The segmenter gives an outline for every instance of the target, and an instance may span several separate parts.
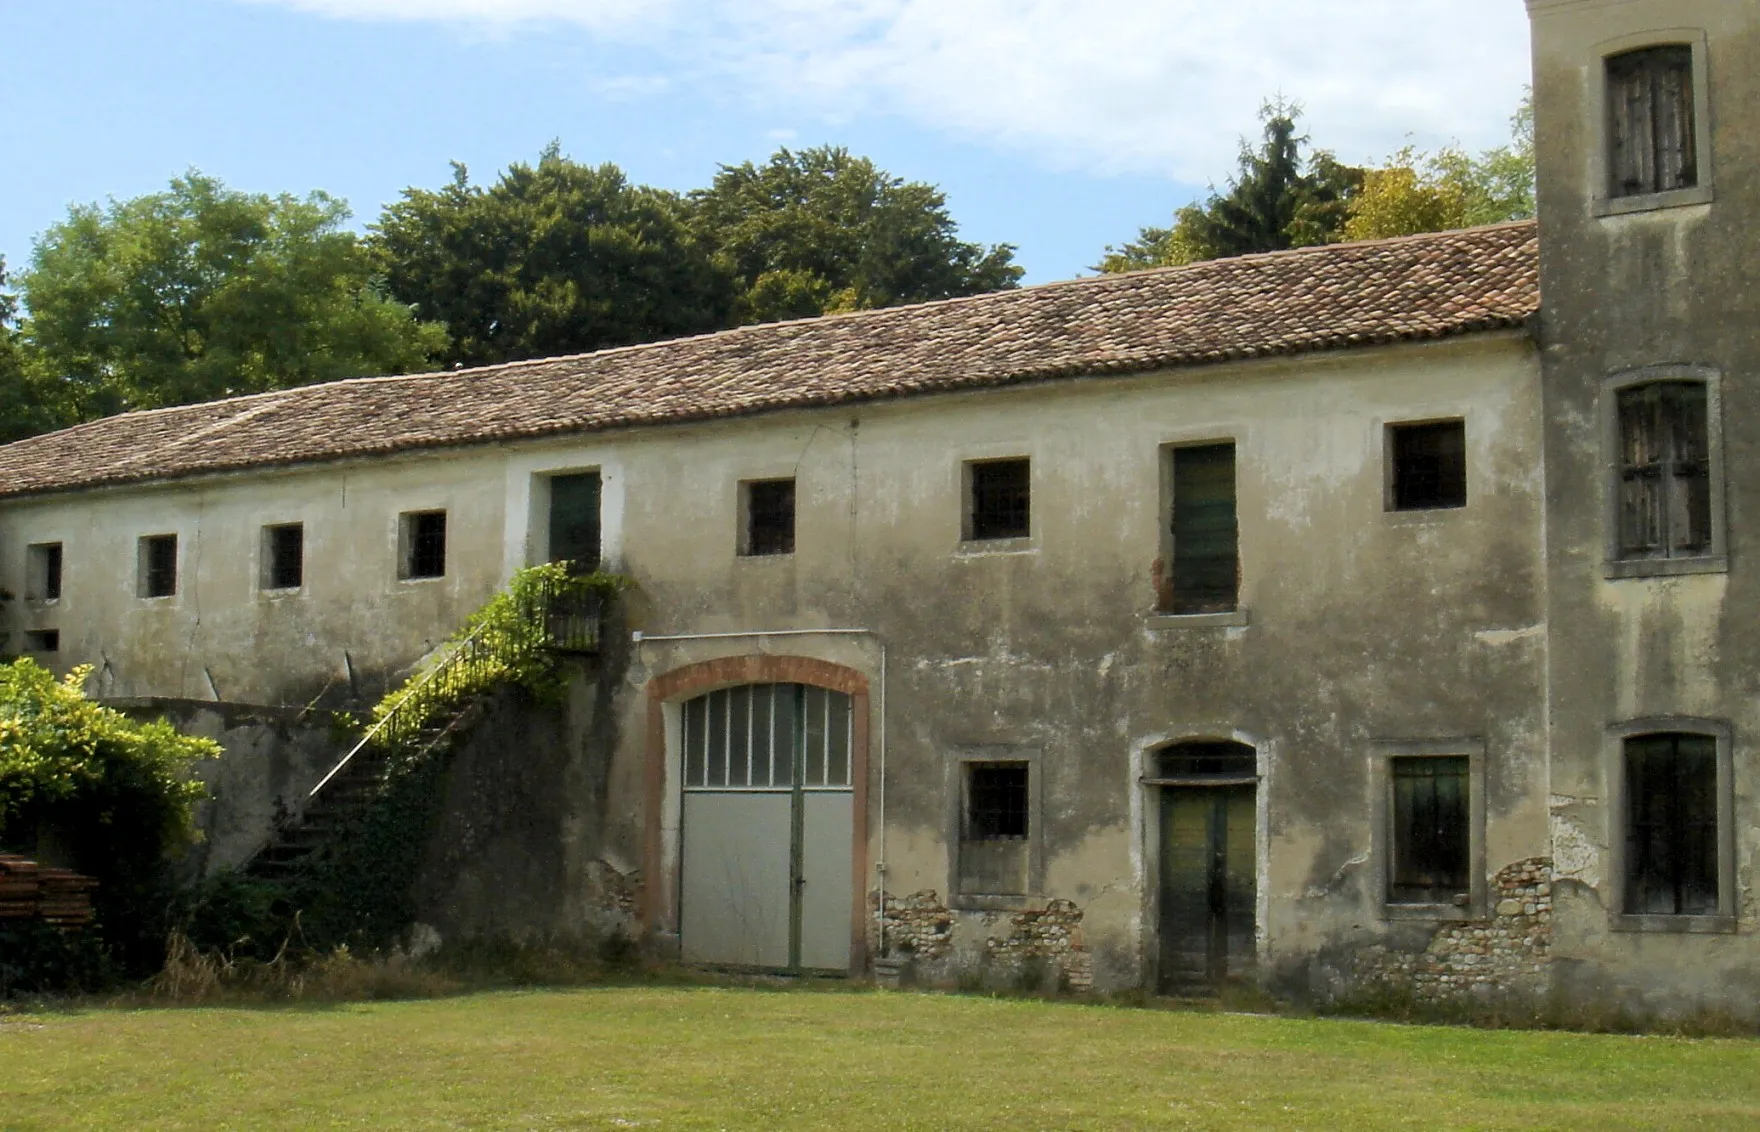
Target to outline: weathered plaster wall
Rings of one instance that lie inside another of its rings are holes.
[[[20,619],[63,630],[62,663],[99,663],[99,685],[114,691],[304,704],[349,680],[369,697],[451,631],[517,565],[543,558],[544,475],[592,467],[603,474],[606,560],[637,583],[624,606],[630,627],[657,634],[847,627],[872,634],[641,643],[604,718],[614,725],[596,853],[625,877],[645,866],[647,769],[662,774],[661,876],[677,861],[677,752],[648,749],[646,682],[692,662],[764,652],[824,660],[860,671],[870,687],[869,872],[858,898],[929,892],[949,906],[964,953],[1039,954],[1052,944],[1041,923],[1079,924],[1081,978],[1108,988],[1151,980],[1157,829],[1140,776],[1155,746],[1181,737],[1241,737],[1260,751],[1261,970],[1284,987],[1308,988],[1322,951],[1389,938],[1374,858],[1378,743],[1465,738],[1485,749],[1486,872],[1547,852],[1542,723],[1543,627],[1537,366],[1525,335],[1504,335],[1031,387],[471,450],[9,504],[0,511],[0,583],[17,588],[25,543],[64,540],[67,596]],[[1222,438],[1237,443],[1244,625],[1155,617],[1164,446]],[[952,886],[959,757],[1030,758],[1040,782],[1037,891],[1010,907],[965,908]],[[1384,509],[1386,424],[1449,417],[1466,419],[1469,505],[1460,510],[1397,514]],[[1002,456],[1032,459],[1032,537],[1008,547],[961,544],[962,461]],[[797,551],[788,557],[742,558],[735,554],[739,480],[797,476]],[[449,576],[434,582],[398,582],[394,559],[399,511],[449,508]],[[307,584],[300,594],[268,598],[255,589],[260,526],[297,518],[307,522]],[[186,587],[158,605],[133,596],[134,539],[173,528],[183,536]],[[454,892],[485,892],[491,872],[575,902],[597,882],[509,850],[491,870],[465,866]],[[533,771],[510,779],[535,814],[505,845],[531,845],[540,827],[573,837]],[[663,880],[652,888],[661,933],[676,925]],[[462,895],[454,923],[500,922]]]
[[[1537,124],[1540,136],[1544,374],[1552,642],[1550,816],[1557,863],[1555,953],[1562,988],[1574,995],[1672,1010],[1703,1003],[1753,1012],[1760,981],[1760,949],[1755,948],[1755,870],[1760,864],[1760,795],[1753,789],[1750,738],[1760,730],[1760,640],[1747,630],[1760,603],[1760,576],[1751,567],[1760,548],[1760,502],[1752,473],[1760,448],[1760,335],[1760,260],[1755,257],[1754,226],[1760,203],[1760,7],[1720,0],[1633,0],[1593,4],[1533,0]],[[1698,716],[1729,725],[1734,741],[1737,922],[1735,934],[1654,934],[1618,929],[1616,856],[1623,820],[1611,807],[1619,749],[1608,728],[1629,720]],[[1610,374],[1658,364],[1710,367],[1720,376],[1728,569],[1688,576],[1609,578],[1608,452],[1600,429]],[[1708,54],[1710,151],[1700,159],[1716,191],[1711,202],[1614,216],[1597,216],[1599,118],[1595,82],[1604,54],[1647,34],[1681,42],[1704,34]]]
[[[619,691],[618,651],[603,662],[571,662],[567,690],[561,702],[540,701],[518,688],[497,694],[449,757],[442,813],[428,843],[414,892],[419,921],[437,930],[442,939],[542,940],[592,943],[619,932],[635,936],[635,894],[641,882],[640,864],[607,840],[604,816],[611,808],[609,770],[616,739],[611,701]]]
[[[139,699],[112,701],[108,704],[142,720],[165,718],[184,733],[214,739],[224,750],[221,758],[199,764],[198,773],[212,796],[197,807],[196,820],[201,839],[189,854],[185,865],[192,875],[203,876],[242,865],[266,844],[279,815],[298,816],[310,791],[347,749],[347,732],[334,730],[328,714],[187,700]]]

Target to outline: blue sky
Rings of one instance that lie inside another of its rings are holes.
[[[0,0],[0,73],[5,83],[4,161],[0,161],[0,250],[12,268],[26,265],[32,237],[65,215],[68,204],[148,193],[191,166],[252,192],[325,190],[348,199],[363,226],[406,185],[439,186],[459,159],[482,181],[556,137],[576,160],[617,162],[634,180],[682,190],[707,184],[718,163],[762,158],[780,145],[844,144],[898,175],[941,185],[967,239],[1015,243],[1030,283],[1070,277],[1230,172],[1235,148],[1264,96],[1280,92],[1305,104],[1312,136],[1350,161],[1376,160],[1404,144],[1488,146],[1502,142],[1528,70],[1527,28],[1521,0],[1071,0],[156,0]]]

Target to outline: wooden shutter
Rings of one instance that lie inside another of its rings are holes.
[[[1621,556],[1643,557],[1659,553],[1663,545],[1662,447],[1659,386],[1650,385],[1621,391],[1618,402],[1621,474],[1619,514]]]
[[[1656,160],[1656,178],[1654,191],[1660,192],[1692,187],[1696,184],[1691,57],[1691,49],[1687,47],[1658,48],[1653,52],[1652,81]]]
[[[1235,483],[1235,445],[1223,444],[1173,450],[1172,581],[1172,611],[1179,614],[1235,610],[1238,598],[1238,535]]]
[[[1682,383],[1664,385],[1662,402],[1670,436],[1667,513],[1669,518],[1671,552],[1678,553],[1701,553],[1709,551],[1711,543],[1710,458],[1709,452],[1707,391],[1703,383]]]

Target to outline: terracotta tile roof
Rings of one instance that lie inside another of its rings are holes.
[[[1086,375],[1128,372],[1448,336],[1520,325],[1539,309],[1537,227],[1529,222],[1383,241],[1331,246],[1059,283],[956,300],[739,329],[693,338],[462,371],[352,380],[184,407],[124,414],[0,447],[0,497],[398,451],[702,419]]]

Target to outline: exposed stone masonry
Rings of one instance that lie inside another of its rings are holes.
[[[1356,975],[1361,982],[1377,982],[1408,990],[1418,999],[1438,1000],[1512,992],[1530,993],[1541,989],[1547,975],[1552,935],[1552,859],[1540,857],[1517,862],[1502,869],[1494,879],[1490,897],[1492,905],[1490,918],[1450,923],[1439,929],[1421,953],[1401,952],[1379,944],[1358,954]]]
[[[887,897],[884,925],[888,957],[908,961],[916,977],[934,982],[955,981],[966,975],[1020,981],[1037,971],[1067,989],[1084,990],[1092,988],[1092,959],[1082,935],[1083,911],[1070,900],[1051,900],[1041,909],[1006,912],[953,912],[933,890],[922,890],[906,897]],[[956,916],[959,927],[969,928],[972,938],[963,946],[956,946]]]

